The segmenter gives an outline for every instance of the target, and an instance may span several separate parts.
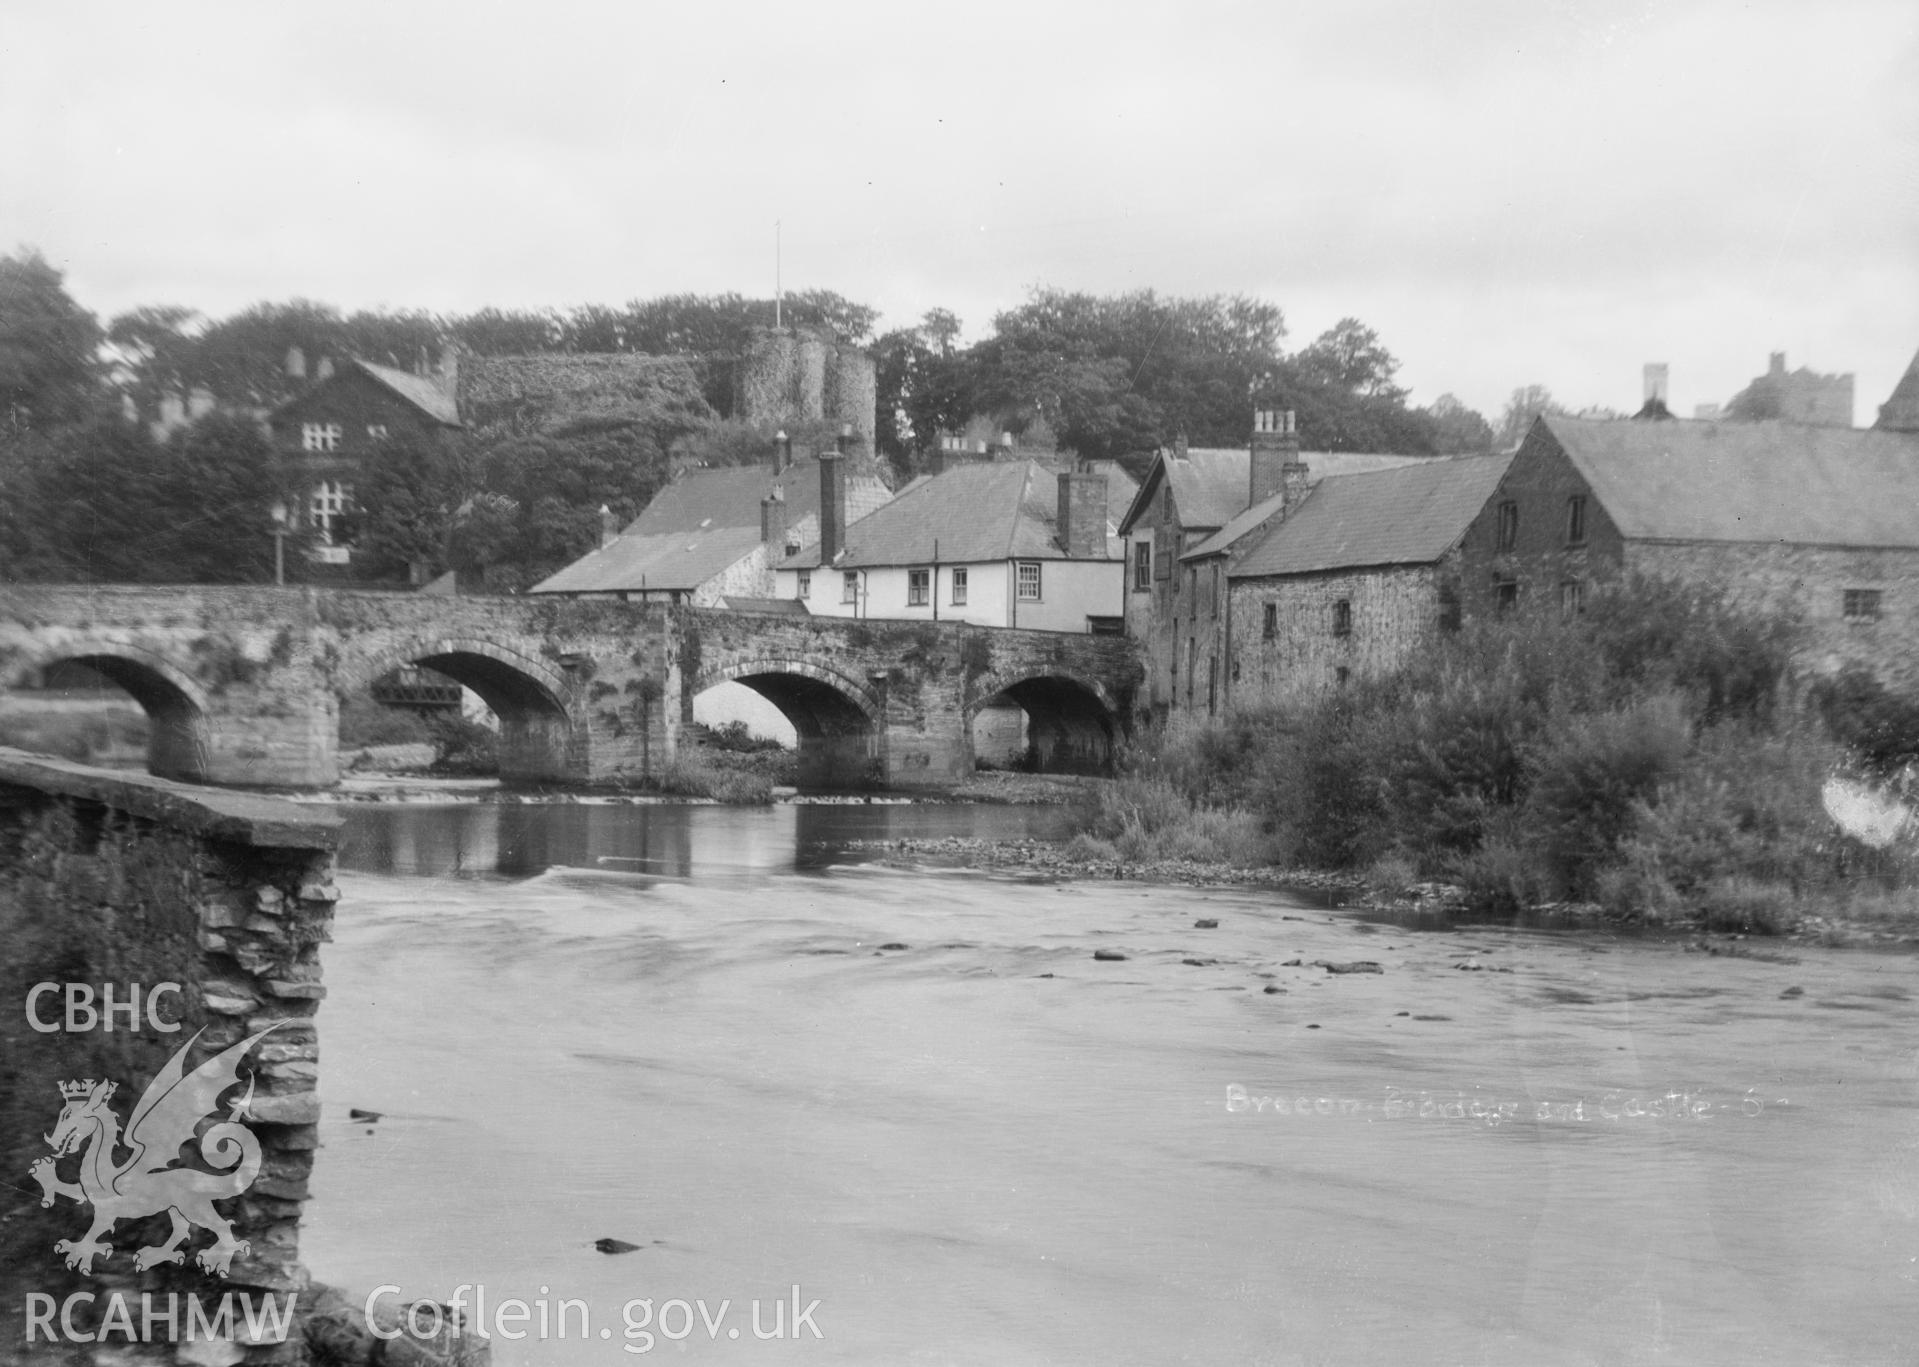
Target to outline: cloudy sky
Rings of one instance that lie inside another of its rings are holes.
[[[1036,283],[1097,292],[1248,293],[1282,305],[1295,347],[1349,314],[1378,328],[1420,403],[1449,390],[1493,416],[1515,385],[1539,381],[1572,405],[1637,406],[1642,362],[1670,362],[1675,411],[1727,398],[1781,349],[1793,364],[1858,375],[1857,421],[1867,424],[1919,344],[1919,8],[1909,0],[1635,3],[1600,0],[1442,0],[1438,3],[970,3],[425,3],[28,5],[21,0],[0,28],[0,250],[35,244],[65,271],[74,297],[104,317],[140,303],[179,302],[216,316],[265,298],[436,310],[621,302],[675,291],[771,293],[777,220],[788,287],[824,286],[879,307],[892,326],[944,305],[978,334]]]

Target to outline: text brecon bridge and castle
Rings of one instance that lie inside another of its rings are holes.
[[[729,679],[762,693],[795,725],[801,785],[823,787],[942,787],[962,781],[974,768],[971,720],[989,702],[1007,696],[1026,712],[1033,759],[1046,771],[1104,770],[1130,717],[1141,669],[1126,638],[890,620],[856,620],[554,597],[449,597],[304,588],[14,585],[0,595],[0,687],[14,687],[63,660],[84,663],[130,692],[150,716],[149,770],[164,777],[228,786],[323,788],[337,782],[339,702],[403,665],[428,667],[474,690],[500,720],[500,776],[508,781],[583,784],[642,782],[675,760],[698,693]]]

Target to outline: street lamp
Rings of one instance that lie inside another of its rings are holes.
[[[284,501],[276,500],[269,510],[274,526],[272,534],[275,541],[275,586],[284,586],[284,542],[288,533],[289,511]]]

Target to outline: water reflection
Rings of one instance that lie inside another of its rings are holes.
[[[1062,839],[1080,827],[1080,813],[1065,807],[1004,807],[955,804],[786,804],[756,808],[655,804],[479,804],[348,806],[340,863],[351,870],[419,877],[478,876],[531,877],[558,865],[672,878],[806,870],[872,857],[874,851],[849,849],[851,842],[952,836]]]

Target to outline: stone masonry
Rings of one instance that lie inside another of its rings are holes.
[[[920,623],[857,621],[554,597],[464,598],[301,589],[14,586],[0,605],[0,687],[60,660],[83,660],[127,688],[153,718],[150,770],[163,776],[236,786],[319,788],[338,781],[338,702],[401,664],[423,664],[474,689],[500,717],[502,776],[521,781],[612,783],[643,780],[673,760],[696,694],[725,679],[762,691],[794,721],[807,782],[937,787],[962,781],[973,769],[969,720],[995,693],[1008,692],[1028,711],[1041,758],[1069,768],[1102,768],[1131,713],[1140,670],[1125,638]]]

